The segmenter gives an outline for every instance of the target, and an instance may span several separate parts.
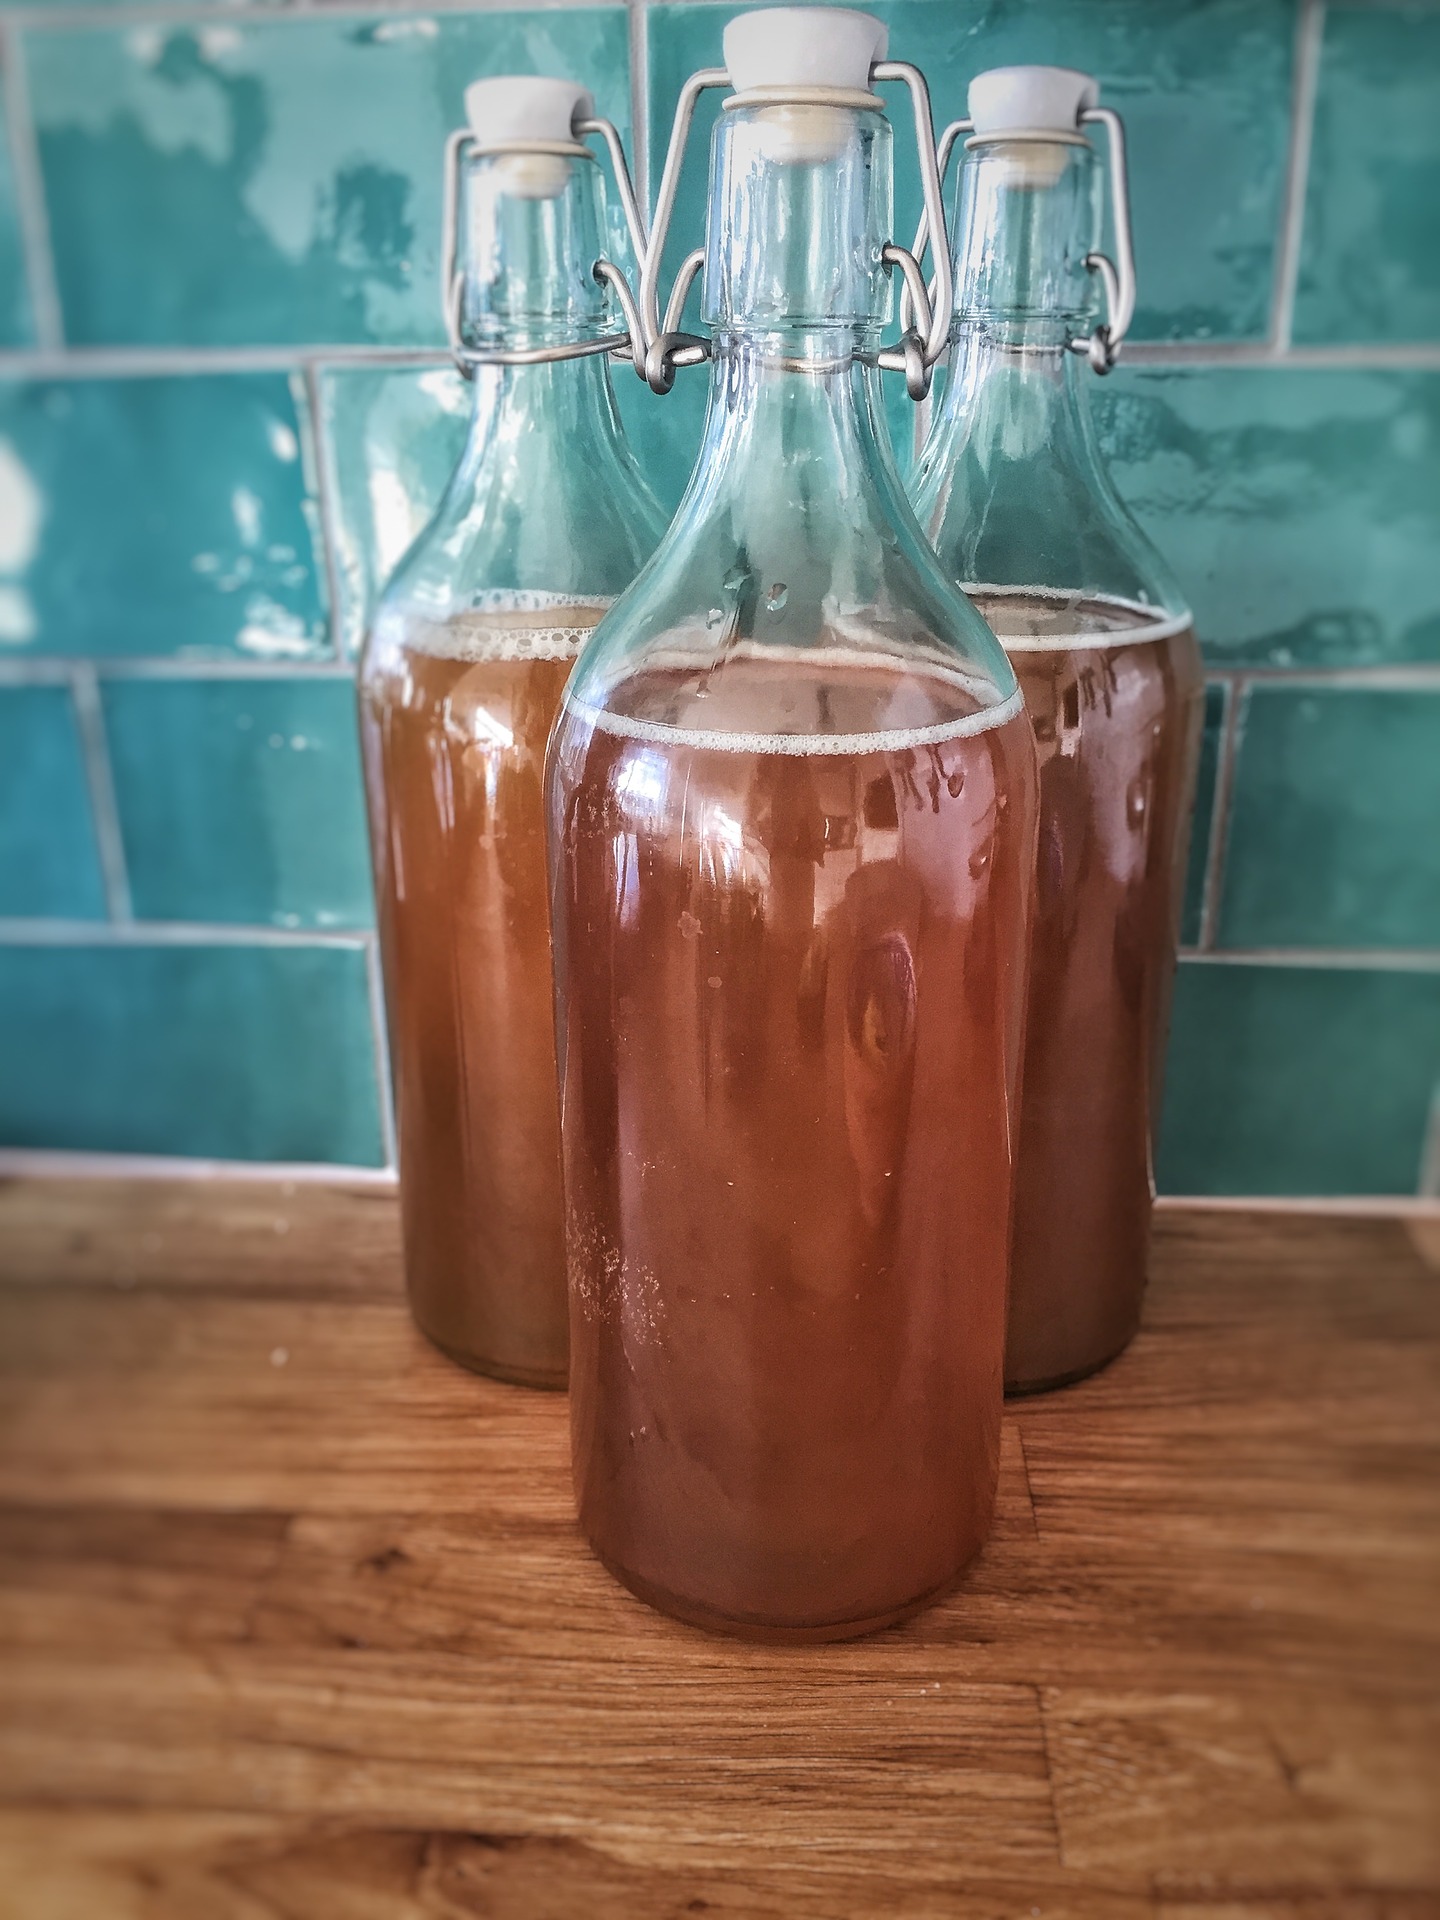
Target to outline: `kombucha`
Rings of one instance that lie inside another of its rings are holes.
[[[1201,660],[1188,619],[1167,620],[1154,609],[1025,589],[975,588],[970,596],[1008,649],[1035,735],[1039,767],[1039,830],[1022,1094],[1006,1380],[1011,1391],[1038,1390],[1084,1376],[1126,1346],[1138,1324],[1146,1274],[1153,1193],[1153,1160],[1203,705]]]
[[[573,1463],[581,1524],[602,1560],[640,1596],[699,1625],[766,1638],[842,1638],[902,1617],[949,1587],[985,1539],[997,1471],[1019,1006],[1034,817],[1032,751],[1018,697],[981,709],[963,674],[837,648],[739,647],[716,667],[649,665],[611,692],[604,713],[568,700],[552,749],[551,819],[570,1288]]]
[[[528,1385],[563,1385],[566,1377],[566,1302],[542,786],[546,743],[575,655],[605,609],[597,604],[510,606],[502,604],[431,628],[407,618],[397,644],[375,646],[361,687],[361,718],[396,1098],[407,1284],[416,1321],[434,1343],[462,1363]]]

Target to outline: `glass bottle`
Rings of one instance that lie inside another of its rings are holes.
[[[1040,766],[1040,821],[1006,1371],[1007,1387],[1018,1392],[1057,1385],[1096,1370],[1126,1346],[1139,1321],[1154,1187],[1152,1163],[1203,700],[1201,661],[1182,593],[1117,496],[1097,446],[1086,393],[1093,369],[1107,372],[1133,305],[1121,131],[1114,115],[1098,112],[1095,82],[1061,68],[1012,68],[980,75],[970,87],[971,124],[958,195],[955,316],[947,391],[911,484],[917,513],[949,574],[981,609],[1012,658],[1035,734]],[[1103,173],[1084,126],[1109,122],[1120,273],[1097,255]],[[1091,329],[1097,270],[1112,299],[1110,323]]]
[[[435,516],[402,561],[379,602],[360,666],[361,727],[397,1108],[406,1278],[415,1321],[436,1345],[467,1366],[529,1385],[565,1384],[567,1328],[542,788],[544,751],[562,690],[583,640],[654,549],[663,522],[623,437],[606,366],[606,348],[624,344],[601,273],[604,208],[600,168],[576,130],[605,131],[582,88],[561,80],[513,77],[476,82],[466,93],[468,130],[451,138],[446,221],[462,238],[447,241],[446,310],[459,363],[475,387],[469,438]]]
[[[996,1483],[1015,1084],[1034,817],[1033,745],[1005,654],[938,567],[906,503],[884,429],[875,361],[889,300],[891,133],[870,78],[918,74],[878,61],[886,30],[870,16],[825,8],[764,10],[729,24],[725,70],[697,77],[683,100],[659,205],[667,202],[695,86],[734,83],[714,136],[704,287],[713,374],[703,442],[685,500],[651,564],[586,646],[556,725],[548,777],[571,1316],[573,1464],[582,1529],[612,1572],[652,1604],[708,1627],[769,1638],[851,1636],[905,1615],[951,1585],[987,1534]],[[649,348],[656,385],[677,339],[668,333]],[[664,240],[658,213],[646,281]]]

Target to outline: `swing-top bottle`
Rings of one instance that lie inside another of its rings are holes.
[[[996,69],[974,80],[957,212],[956,303],[947,391],[911,484],[917,512],[947,571],[983,612],[1012,658],[1035,734],[1040,768],[1040,815],[1006,1373],[1012,1390],[1049,1387],[1092,1371],[1124,1347],[1139,1322],[1153,1193],[1152,1161],[1201,714],[1202,674],[1190,617],[1177,585],[1116,494],[1097,445],[1086,390],[1111,365],[1135,303],[1121,125],[1087,75],[1045,67]],[[1107,126],[1118,267],[1098,253],[1104,172],[1087,131]],[[1106,291],[1107,318],[1096,324],[1096,289]]]
[[[585,89],[560,79],[513,77],[476,82],[465,95],[469,124],[448,147],[445,306],[456,357],[475,390],[469,439],[435,517],[403,560],[380,601],[361,664],[361,720],[397,1111],[406,1278],[416,1322],[435,1343],[464,1364],[527,1384],[564,1384],[567,1332],[542,793],[544,747],[579,646],[654,548],[661,520],[619,425],[605,357],[627,341],[613,306],[618,270],[605,259],[602,170],[579,134],[600,131],[624,167],[613,128],[597,120]]]
[[[586,646],[556,724],[548,783],[570,1288],[573,1458],[581,1525],[603,1560],[641,1596],[696,1623],[764,1637],[840,1637],[899,1618],[949,1586],[986,1536],[996,1485],[1012,1137],[1034,814],[1033,747],[1012,671],[990,632],[944,577],[909,510],[886,437],[876,364],[890,307],[891,134],[873,79],[920,76],[883,60],[885,28],[868,15],[823,8],[765,10],[730,23],[724,69],[696,76],[683,96],[647,263],[652,287],[685,120],[700,85],[733,86],[714,135],[704,277],[708,347],[669,331],[650,342],[650,372],[665,386],[669,359],[711,359],[709,415],[690,488],[653,561]],[[913,336],[901,356],[915,372],[924,358]]]

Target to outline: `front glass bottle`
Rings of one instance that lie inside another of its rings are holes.
[[[889,231],[890,133],[879,104],[759,101],[727,101],[714,144],[705,291],[714,360],[707,428],[689,493],[653,562],[587,646],[556,724],[548,786],[570,1285],[573,1464],[582,1528],[612,1571],[650,1602],[707,1626],[766,1637],[840,1637],[898,1618],[951,1584],[987,1533],[997,1465],[1014,1088],[1034,813],[1033,747],[1004,653],[937,568],[906,505],[885,436],[874,356],[889,290],[879,251]]]
[[[531,1385],[564,1384],[567,1334],[542,790],[544,748],[578,648],[655,546],[661,519],[623,439],[603,353],[533,364],[473,364],[474,411],[466,447],[435,517],[400,565],[378,606],[360,669],[361,723],[396,1097],[407,1286],[417,1324],[446,1353],[472,1367]],[[601,246],[599,165],[580,147],[566,152],[478,152],[461,165],[460,335],[466,350],[524,351],[613,332],[615,323],[591,270]]]
[[[972,138],[962,172],[957,222],[956,311],[948,387],[910,491],[948,575],[964,588],[1002,640],[1018,676],[1039,750],[1040,816],[1006,1371],[1011,1391],[1053,1386],[1092,1371],[1123,1348],[1139,1323],[1153,1194],[1152,1161],[1203,696],[1201,662],[1180,591],[1117,497],[1099,453],[1088,408],[1089,365],[1072,349],[1094,317],[1086,257],[1098,227],[1099,156],[1077,131],[1055,138]]]

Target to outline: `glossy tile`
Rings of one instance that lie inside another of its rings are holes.
[[[69,688],[53,686],[0,687],[0,917],[105,918],[106,904],[80,740]]]
[[[352,928],[371,924],[372,907],[353,686],[348,679],[295,677],[283,679],[117,680],[103,685],[102,700],[134,911],[138,919],[270,925],[285,928]]]
[[[1440,12],[1430,5],[1330,5],[1326,8],[1322,56],[1315,111],[1293,332],[1297,342],[1414,342],[1440,338],[1440,33]]]
[[[1221,946],[1440,948],[1440,691],[1271,686],[1251,687],[1240,715],[1238,761],[1230,817],[1218,935]]]
[[[1205,890],[1212,829],[1221,739],[1225,723],[1229,689],[1223,684],[1211,683],[1206,688],[1204,722],[1197,776],[1193,825],[1182,908],[1180,938],[1182,945],[1193,946],[1200,940],[1205,906]]]
[[[916,60],[930,80],[937,125],[965,112],[965,90],[974,74],[993,65],[1037,61],[1078,66],[1099,75],[1105,100],[1123,112],[1128,130],[1140,290],[1136,339],[1261,338],[1266,330],[1286,157],[1294,17],[1293,0],[1180,0],[1150,8],[1129,0],[983,0],[964,9],[935,0],[877,0],[871,9],[889,22],[891,57]],[[721,31],[733,6],[658,6],[649,12],[652,171],[656,178],[681,84],[694,68],[720,63]],[[719,96],[710,95],[698,113],[668,256],[673,266],[702,236],[706,147]],[[896,137],[899,231],[909,239],[919,207],[913,136],[903,92],[888,88]]]
[[[0,98],[0,348],[23,347],[33,342],[33,329],[27,290],[20,221],[15,196],[15,182],[10,156],[9,131],[4,103]]]
[[[1440,1088],[1440,972],[1384,971],[1342,967],[1250,965],[1194,961],[1182,963],[1177,984],[1158,1179],[1162,1193],[1277,1195],[1412,1194],[1416,1191],[1430,1105]]]
[[[1194,607],[1201,643],[1213,664],[1249,663],[1276,666],[1363,666],[1440,661],[1440,373],[1251,367],[1176,371],[1122,370],[1098,386],[1093,399],[1116,483],[1178,573]]]
[[[291,384],[281,374],[0,383],[0,650],[83,655],[246,655],[275,659],[312,657],[329,649],[312,500],[302,459],[302,422]]]
[[[364,952],[357,948],[99,944],[0,947],[0,1051],[7,1068],[0,1080],[0,1143],[6,1146],[372,1166],[383,1163]]]
[[[27,34],[33,112],[44,171],[67,338],[78,343],[443,342],[437,287],[443,141],[463,119],[462,90],[477,75],[532,71],[584,75],[602,108],[628,131],[628,48],[623,7],[470,14],[318,15]]]

